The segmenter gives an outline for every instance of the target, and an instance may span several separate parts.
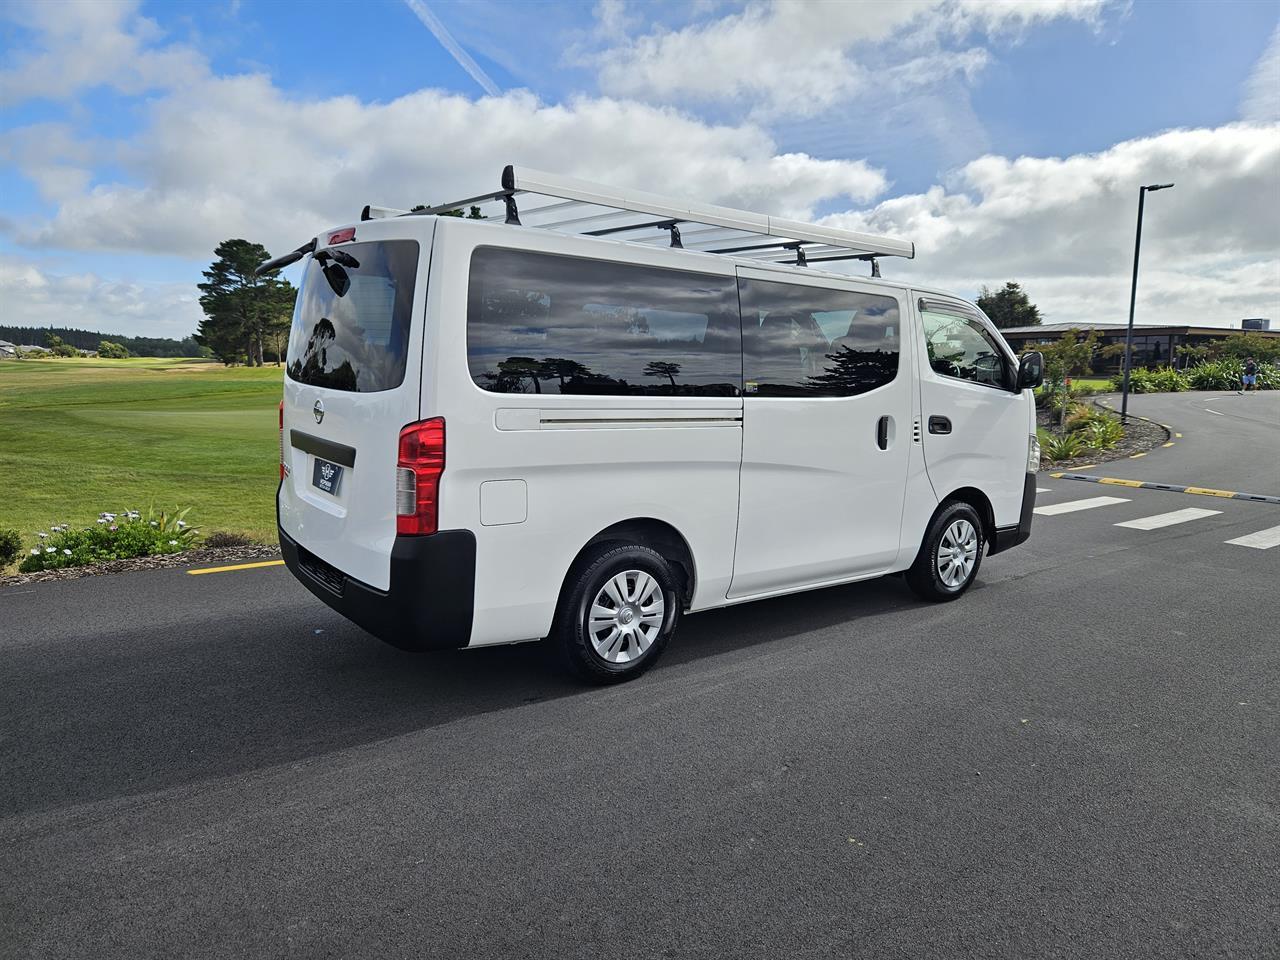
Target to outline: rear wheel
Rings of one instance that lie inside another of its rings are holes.
[[[906,576],[907,582],[916,594],[930,601],[949,601],[957,598],[969,588],[978,573],[986,543],[981,520],[976,510],[965,502],[955,502],[942,509],[930,524],[916,559]]]
[[[582,560],[571,574],[558,614],[552,637],[568,667],[576,674],[595,683],[611,683],[630,679],[644,672],[658,659],[678,624],[682,601],[677,579],[669,563],[657,552],[636,544],[602,544]]]

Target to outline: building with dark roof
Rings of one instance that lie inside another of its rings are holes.
[[[1176,349],[1181,346],[1201,346],[1243,333],[1280,339],[1280,331],[1181,325],[1134,325],[1133,366],[1181,365]],[[1017,354],[1060,339],[1062,334],[1074,329],[1083,335],[1091,331],[1099,331],[1099,347],[1125,343],[1127,324],[1086,324],[1052,323],[1003,329],[1001,333]],[[1109,360],[1097,360],[1094,365],[1094,372],[1101,375],[1121,370],[1121,360],[1118,356]]]

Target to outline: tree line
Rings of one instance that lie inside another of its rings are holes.
[[[101,343],[109,343],[108,352],[114,347],[125,350],[125,355],[148,357],[198,357],[202,355],[200,345],[191,337],[178,340],[170,338],[134,337],[121,334],[60,327],[33,327],[0,325],[0,338],[20,346],[42,346],[51,347],[50,338],[57,338],[56,342],[71,347],[75,351],[98,351],[102,356]]]

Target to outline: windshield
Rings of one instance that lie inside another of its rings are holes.
[[[296,302],[288,349],[287,374],[293,380],[315,386],[357,392],[373,392],[397,388],[404,380],[419,246],[413,239],[381,242],[355,243],[320,252],[308,262]]]

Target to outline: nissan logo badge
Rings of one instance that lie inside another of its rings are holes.
[[[324,406],[321,400],[317,399],[313,407],[313,412],[316,423],[321,424],[325,414]]]

